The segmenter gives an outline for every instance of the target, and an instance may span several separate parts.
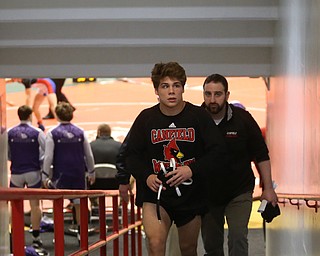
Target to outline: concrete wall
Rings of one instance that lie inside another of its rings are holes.
[[[7,138],[6,140],[7,135],[6,126],[6,96],[5,92],[6,88],[4,79],[0,79],[0,150],[0,187],[7,187],[8,185],[7,157]],[[9,219],[8,208],[8,203],[6,202],[0,201],[0,255],[9,255],[9,242],[8,223]]]
[[[320,0],[306,1],[284,0],[280,1],[279,18],[279,23],[274,61],[274,72],[275,76],[271,78],[270,89],[267,96],[267,134],[273,169],[273,177],[279,185],[276,192],[299,194],[320,194],[320,79],[320,21],[319,17],[320,9]],[[281,217],[268,226],[267,239],[267,255],[319,255],[320,249],[320,244],[317,240],[320,236],[319,214],[313,209],[308,208],[303,200],[299,200],[299,208],[290,204],[281,205],[282,213]]]
[[[0,77],[139,77],[148,76],[152,66],[157,62],[178,61],[187,69],[189,76],[206,76],[213,72],[221,73],[227,76],[266,76],[270,74],[272,48],[274,44],[274,29],[277,18],[277,0],[197,0],[174,1],[170,0],[155,1],[141,0],[130,1],[126,0],[54,0],[8,0],[0,2]]]

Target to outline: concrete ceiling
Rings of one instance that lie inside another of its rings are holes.
[[[96,0],[70,0],[66,1],[30,0],[0,1],[0,77],[124,77],[148,76],[155,62],[177,61],[185,67],[189,76],[204,76],[214,72],[230,76],[267,76],[271,74],[272,55],[275,42],[275,31],[278,18],[278,1],[244,0],[234,0],[172,1],[167,0],[159,1],[140,0],[132,1],[118,0],[114,1]]]

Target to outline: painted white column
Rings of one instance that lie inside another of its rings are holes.
[[[6,99],[5,90],[6,92],[5,80],[0,78],[0,150],[0,187],[7,187],[8,185],[7,157],[7,141],[6,136],[7,138],[6,131]],[[9,255],[9,224],[8,203],[6,202],[0,201],[0,255]]]
[[[275,53],[275,76],[271,78],[270,89],[267,96],[267,135],[273,171],[273,177],[278,185],[277,192],[282,193],[309,194],[320,194],[320,70],[320,31],[319,26],[320,0],[305,1],[293,0],[280,0],[278,35],[277,40],[277,49]],[[289,203],[280,204],[282,215],[274,220],[271,224],[267,224],[267,240],[266,251],[267,255],[288,255],[292,256],[313,255],[319,255],[320,249],[319,239],[320,235],[320,214],[308,207],[302,199],[299,206],[294,206]]]

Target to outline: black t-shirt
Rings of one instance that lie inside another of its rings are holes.
[[[187,102],[182,112],[174,116],[166,116],[160,111],[159,104],[147,109],[143,110],[136,119],[130,131],[128,155],[126,163],[133,175],[137,180],[137,185],[142,196],[140,206],[143,201],[156,202],[157,193],[150,190],[146,184],[146,180],[150,174],[157,174],[160,170],[160,164],[161,162],[168,167],[171,157],[175,159],[177,165],[188,165],[193,172],[192,185],[179,185],[182,196],[179,197],[173,188],[162,192],[161,195],[161,200],[171,207],[182,210],[189,209],[195,209],[202,207],[206,204],[205,198],[206,194],[203,181],[203,174],[206,172],[218,172],[216,159],[221,159],[225,154],[225,144],[217,126],[213,122],[209,114],[202,108]]]

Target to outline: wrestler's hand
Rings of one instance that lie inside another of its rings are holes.
[[[179,166],[174,170],[166,174],[166,177],[171,177],[167,182],[171,187],[173,186],[177,186],[188,180],[193,176],[192,171],[189,166],[185,166],[187,165],[183,166]]]
[[[48,189],[48,180],[50,179],[46,179],[42,181],[42,188],[47,189]]]
[[[88,180],[90,185],[92,185],[95,181],[96,177],[95,176],[95,172],[90,172],[92,173],[88,173]]]
[[[159,187],[162,183],[163,182],[159,179],[158,179],[156,174],[152,174],[150,175],[149,175],[146,182],[148,187],[154,192],[157,192],[159,188]],[[162,188],[165,190],[165,187]]]
[[[43,188],[48,189],[56,189],[56,185],[51,181],[52,180],[48,178],[44,180],[42,186],[43,184]]]
[[[131,185],[129,184],[120,184],[119,186],[119,190],[120,196],[127,204],[129,201],[129,194],[132,195],[133,193],[131,187]]]

